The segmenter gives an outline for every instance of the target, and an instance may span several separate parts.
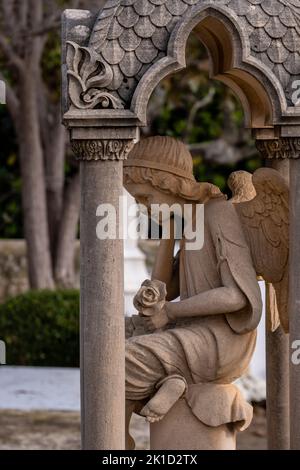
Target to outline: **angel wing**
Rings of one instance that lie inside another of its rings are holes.
[[[268,325],[271,331],[275,331],[281,322],[284,331],[288,333],[288,311],[287,307],[288,297],[288,268],[289,246],[289,189],[287,183],[277,170],[267,168],[261,168],[255,172],[253,176],[246,172],[237,172],[232,174],[229,180],[229,185],[233,193],[232,201],[236,206],[252,256],[257,275],[262,277],[267,282],[268,295],[267,299],[269,312]]]

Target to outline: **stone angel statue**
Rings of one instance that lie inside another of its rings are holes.
[[[235,448],[235,432],[246,428],[252,420],[252,409],[232,383],[246,372],[255,348],[257,327],[262,315],[262,301],[257,276],[261,276],[273,286],[272,328],[276,328],[279,317],[284,329],[288,327],[286,308],[288,249],[288,188],[280,174],[272,169],[260,169],[253,176],[245,172],[235,172],[229,181],[234,197],[229,201],[216,186],[208,183],[197,183],[194,177],[192,157],[184,144],[170,137],[151,137],[143,140],[135,146],[124,166],[124,185],[137,201],[147,206],[150,212],[152,204],[185,205],[204,204],[204,246],[197,250],[188,250],[184,233],[179,252],[174,256],[176,218],[171,217],[171,237],[167,240],[161,240],[151,280],[146,282],[136,297],[135,302],[145,333],[134,335],[126,341],[126,386],[127,448],[134,448],[134,443],[128,431],[131,414],[135,412],[147,418],[157,432],[156,448],[174,449],[178,448],[213,449]],[[186,408],[176,408],[178,403]],[[166,425],[174,429],[165,430]],[[155,298],[155,288],[159,294]],[[197,443],[192,440],[197,436]]]

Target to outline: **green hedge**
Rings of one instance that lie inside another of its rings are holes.
[[[10,299],[0,306],[0,338],[6,342],[7,365],[47,366],[56,367],[78,367],[79,363],[79,292],[75,290],[62,290],[60,291],[33,291]]]

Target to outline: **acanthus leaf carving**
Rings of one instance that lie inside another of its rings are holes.
[[[72,41],[68,41],[67,58],[67,62],[68,68],[67,73],[69,80],[69,96],[73,106],[79,109],[93,109],[97,108],[112,109],[123,109],[125,104],[117,97],[105,90],[105,87],[109,86],[113,79],[113,72],[111,66],[91,47],[82,47]]]
[[[256,145],[258,150],[262,155],[266,159],[296,159],[300,158],[300,138],[279,138],[281,139],[261,140],[257,140]]]
[[[100,139],[96,140],[72,140],[72,149],[75,155],[78,160],[88,161],[107,160],[125,160],[127,156],[132,149],[135,143],[133,139]]]

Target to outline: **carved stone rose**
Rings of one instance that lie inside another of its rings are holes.
[[[167,293],[165,283],[155,280],[156,281],[146,280],[142,285],[135,297],[133,302],[136,309],[144,316],[151,316],[155,314],[157,310],[152,307],[159,307],[163,305],[165,301]]]

